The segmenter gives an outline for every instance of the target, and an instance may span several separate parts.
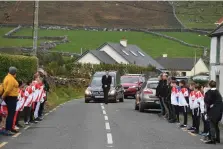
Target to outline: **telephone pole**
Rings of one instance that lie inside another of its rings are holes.
[[[33,17],[34,15],[33,22],[33,55],[36,56],[37,56],[37,52],[38,44],[37,46],[38,38],[38,16],[39,4],[39,0],[35,0],[34,3],[34,12]]]
[[[33,57],[34,56],[38,57],[37,56],[38,40],[38,16],[39,4],[39,0],[35,0],[34,3],[34,7],[33,22],[33,51],[32,49],[33,53]],[[37,69],[38,71],[39,66],[39,62],[37,57]]]

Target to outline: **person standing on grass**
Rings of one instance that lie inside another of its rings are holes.
[[[180,110],[183,112],[184,120],[183,124],[180,125],[181,128],[183,128],[187,127],[188,115],[188,110],[189,98],[189,94],[188,89],[187,89],[185,80],[181,80],[179,83],[180,89],[181,87],[179,94],[179,102]]]
[[[220,130],[218,125],[222,118],[223,108],[222,97],[220,93],[216,88],[216,82],[212,80],[209,84],[210,90],[209,90],[206,92],[204,100],[207,108],[207,119],[209,120],[210,124],[209,140],[208,140],[204,143],[209,144],[213,144],[220,143]]]
[[[3,84],[4,92],[2,96],[2,98],[5,102],[7,106],[8,110],[8,115],[6,121],[6,130],[5,135],[14,135],[12,127],[13,123],[13,119],[15,115],[17,100],[18,94],[19,84],[15,78],[16,78],[16,74],[17,70],[15,67],[11,67],[10,66],[8,75],[4,78]]]
[[[105,105],[106,104],[108,104],[108,92],[109,92],[112,81],[112,77],[109,75],[109,71],[106,71],[106,74],[102,76],[102,87],[104,94]]]

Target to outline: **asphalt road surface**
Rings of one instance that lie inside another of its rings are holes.
[[[153,113],[140,113],[134,110],[134,100],[125,100],[124,103],[111,103],[107,105],[99,103],[84,103],[84,100],[75,100],[60,106],[46,115],[44,121],[27,127],[18,134],[17,134],[12,137],[6,137],[0,136],[0,148],[7,149],[110,149],[185,149],[210,149],[214,147],[214,149],[222,149],[223,144],[211,145],[207,145],[200,141],[200,136],[194,136],[178,128],[176,124],[170,124]]]

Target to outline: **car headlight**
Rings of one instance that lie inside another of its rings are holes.
[[[91,91],[87,89],[86,88],[85,93],[86,95],[90,95],[91,93]]]
[[[110,90],[109,93],[109,94],[114,95],[116,92],[116,90],[112,89],[114,90]]]

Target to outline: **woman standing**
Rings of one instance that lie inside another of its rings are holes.
[[[220,133],[219,126],[218,126],[220,121],[221,121],[223,109],[222,101],[222,97],[218,90],[216,88],[216,82],[212,80],[209,84],[210,90],[209,90],[206,92],[204,100],[206,105],[207,111],[207,118],[209,119],[210,125],[209,140],[204,143],[208,144],[213,144],[220,143]]]

